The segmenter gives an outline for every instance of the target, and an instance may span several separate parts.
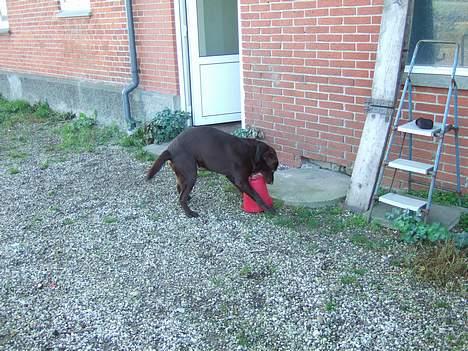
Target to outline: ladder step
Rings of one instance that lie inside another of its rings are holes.
[[[404,124],[403,124],[397,127],[397,130],[401,132],[408,133],[416,135],[426,136],[430,137],[433,136],[441,131],[443,125],[440,123],[434,123],[434,125],[432,129],[422,129],[417,126],[415,120],[412,121]]]
[[[393,206],[401,208],[410,210],[416,212],[425,207],[426,207],[427,203],[426,201],[393,193],[388,193],[379,197],[379,201],[387,204]]]
[[[433,165],[411,160],[403,159],[399,158],[401,159],[396,159],[390,162],[389,162],[388,166],[394,168],[425,175],[429,174],[429,172],[433,170],[434,166]]]

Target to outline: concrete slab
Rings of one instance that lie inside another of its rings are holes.
[[[273,198],[283,200],[287,205],[310,207],[322,207],[336,204],[344,199],[346,195],[350,181],[350,177],[341,173],[335,172],[316,167],[281,170],[275,173],[275,177],[274,184],[268,186],[270,194]]]
[[[431,210],[430,210],[428,218],[427,223],[439,223],[441,224],[450,230],[459,223],[460,217],[463,213],[468,212],[468,209],[458,207],[446,206],[436,204],[432,204]],[[395,207],[386,204],[380,203],[376,203],[373,210],[372,216],[372,220],[376,221],[382,225],[388,227],[392,227],[390,221],[385,217],[387,213],[391,212]],[[365,214],[368,215],[368,212]]]

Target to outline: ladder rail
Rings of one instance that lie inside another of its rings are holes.
[[[452,64],[451,79],[449,89],[445,106],[441,132],[439,136],[439,141],[435,160],[434,164],[434,168],[432,173],[431,180],[428,197],[428,203],[426,209],[426,213],[428,213],[431,207],[432,203],[432,198],[434,190],[436,179],[437,174],[440,161],[445,134],[447,130],[446,126],[452,98],[454,87],[456,88],[456,83],[455,78],[456,70],[458,62],[459,43],[452,43],[456,45],[455,49],[453,66]],[[458,103],[454,101],[454,114],[457,115],[458,120]],[[458,97],[458,93],[454,96]]]
[[[454,98],[454,135],[455,139],[456,157],[456,162],[457,184],[457,192],[460,196],[461,192],[461,188],[460,169],[460,158],[459,137],[458,114],[458,88],[455,81]]]

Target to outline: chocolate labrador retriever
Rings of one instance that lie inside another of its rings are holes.
[[[151,179],[162,167],[166,161],[170,161],[170,165],[177,177],[177,190],[179,194],[179,203],[188,217],[197,217],[198,213],[191,210],[188,206],[189,194],[195,184],[197,176],[197,166],[225,175],[240,191],[249,195],[263,210],[272,212],[273,208],[268,206],[250,185],[248,180],[251,175],[259,172],[263,174],[265,181],[269,184],[273,183],[273,175],[278,166],[278,160],[275,150],[268,145],[258,140],[239,138],[211,127],[193,127],[185,131],[175,138],[168,147],[159,157],[148,172],[147,179]]]

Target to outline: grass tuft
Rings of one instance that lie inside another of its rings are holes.
[[[451,240],[434,246],[422,246],[414,258],[412,263],[413,269],[417,276],[426,281],[431,282],[438,286],[450,288],[454,288],[461,287],[468,277],[467,253],[468,249],[457,249],[455,245]]]
[[[122,137],[122,134],[116,126],[98,128],[96,118],[95,116],[88,116],[82,113],[81,113],[79,117],[75,118],[59,127],[56,131],[61,138],[61,142],[59,146],[63,151],[69,151],[76,152],[85,151],[92,152],[98,146],[110,143],[116,143],[120,141]]]

